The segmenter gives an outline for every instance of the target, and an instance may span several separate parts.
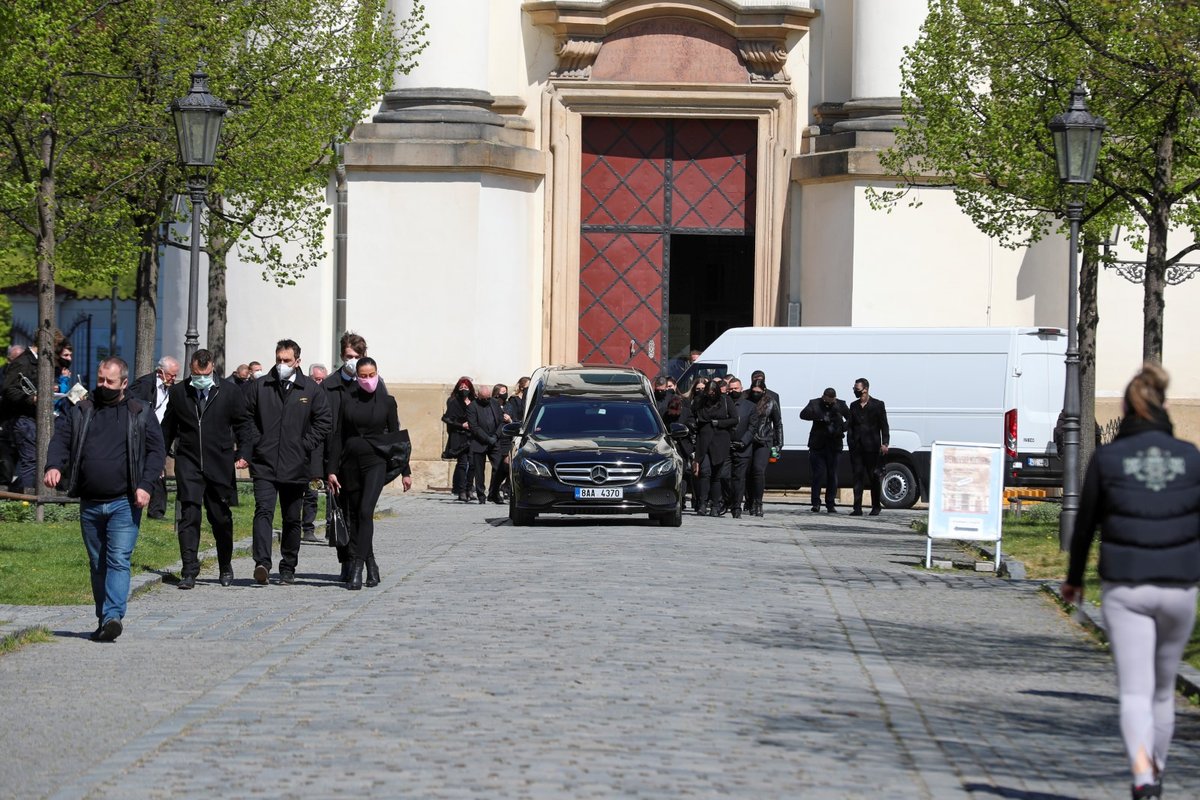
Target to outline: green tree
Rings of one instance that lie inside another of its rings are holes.
[[[0,248],[19,251],[21,242],[32,243],[38,286],[37,346],[40,352],[49,353],[57,325],[54,292],[59,270],[91,278],[111,273],[114,265],[127,261],[134,248],[127,223],[129,215],[121,190],[135,172],[120,147],[130,133],[129,120],[122,114],[124,82],[114,77],[114,54],[128,37],[140,35],[153,14],[151,4],[134,0],[64,0],[50,4],[35,0],[11,0],[0,7],[0,84],[0,132]],[[37,408],[40,475],[52,430],[53,358],[40,359]]]
[[[902,90],[906,128],[897,132],[895,146],[883,155],[883,166],[901,179],[901,189],[875,193],[880,205],[899,201],[908,185],[952,185],[958,204],[979,228],[1009,247],[1024,247],[1058,228],[1066,199],[1058,180],[1048,121],[1065,109],[1072,86],[1080,76],[1090,90],[1089,106],[1109,122],[1094,183],[1087,195],[1083,231],[1080,332],[1085,407],[1084,432],[1091,431],[1094,418],[1094,361],[1098,244],[1117,221],[1133,227],[1133,237],[1144,243],[1146,254],[1143,351],[1146,358],[1161,360],[1165,270],[1195,248],[1193,244],[1167,254],[1167,235],[1173,227],[1198,232],[1200,213],[1195,194],[1200,176],[1200,136],[1195,115],[1200,79],[1197,62],[1200,9],[1180,0],[1146,0],[1137,4],[1107,0],[933,0],[918,42],[905,53]]]

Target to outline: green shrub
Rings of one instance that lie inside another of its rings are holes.
[[[1033,504],[1024,509],[1022,517],[1032,523],[1057,523],[1061,513],[1061,504],[1048,502],[1042,502]]]

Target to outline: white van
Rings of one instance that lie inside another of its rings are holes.
[[[763,370],[768,387],[780,394],[785,437],[784,454],[767,471],[768,488],[795,489],[811,483],[807,444],[811,423],[799,419],[799,412],[828,386],[837,390],[839,398],[853,402],[852,386],[857,378],[869,379],[871,395],[886,402],[891,438],[883,482],[883,505],[903,509],[928,496],[930,453],[933,441],[996,443],[1006,447],[1006,483],[1013,486],[1060,486],[1062,469],[1052,436],[1063,403],[1066,331],[1052,328],[864,328],[842,327],[754,327],[727,329],[679,379],[679,390],[686,391],[697,376],[737,375],[748,387],[752,371]],[[844,488],[850,486],[848,456],[843,453],[838,484]]]

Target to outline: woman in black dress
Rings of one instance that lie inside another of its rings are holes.
[[[400,431],[396,402],[379,378],[375,359],[363,356],[356,365],[356,381],[347,391],[341,404],[337,432],[331,441],[326,469],[329,484],[340,497],[350,533],[349,549],[352,566],[347,589],[362,589],[364,565],[367,569],[366,586],[377,586],[380,578],[373,547],[375,509],[385,481],[387,461],[379,452],[384,447],[386,435]],[[411,487],[411,475],[405,472],[402,479],[405,492]]]
[[[463,376],[457,382],[446,402],[446,408],[441,420],[446,425],[447,435],[447,442],[443,458],[456,460],[452,481],[452,493],[458,501],[471,502],[470,490],[472,485],[471,457],[469,450],[470,433],[467,418],[467,410],[475,398],[475,389],[469,377]]]
[[[737,415],[728,396],[728,386],[724,380],[715,379],[709,383],[697,414],[698,427],[696,452],[697,466],[693,465],[693,472],[699,479],[699,494],[706,503],[699,513],[703,515],[721,516],[726,512],[725,499],[731,492],[730,480],[731,476],[730,461],[731,431],[737,424]],[[700,459],[707,459],[708,480],[705,480],[705,466]]]

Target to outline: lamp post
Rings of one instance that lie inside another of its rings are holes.
[[[199,345],[198,322],[200,209],[205,200],[208,183],[207,169],[213,166],[223,118],[227,111],[227,105],[209,93],[208,77],[204,70],[204,63],[200,62],[191,77],[191,88],[187,95],[172,102],[170,108],[175,124],[181,165],[188,173],[188,189],[192,212],[190,239],[190,264],[187,327],[185,333],[185,369],[191,364],[192,357]]]
[[[1079,466],[1081,397],[1080,392],[1078,337],[1078,240],[1083,211],[1083,199],[1093,178],[1102,136],[1107,123],[1101,118],[1093,115],[1087,110],[1086,93],[1082,80],[1077,80],[1067,111],[1054,117],[1049,124],[1053,137],[1060,182],[1067,188],[1070,196],[1066,208],[1070,229],[1068,299],[1068,341],[1065,359],[1066,369],[1063,416],[1063,499],[1059,535],[1061,550],[1068,551],[1079,506],[1080,482]]]

